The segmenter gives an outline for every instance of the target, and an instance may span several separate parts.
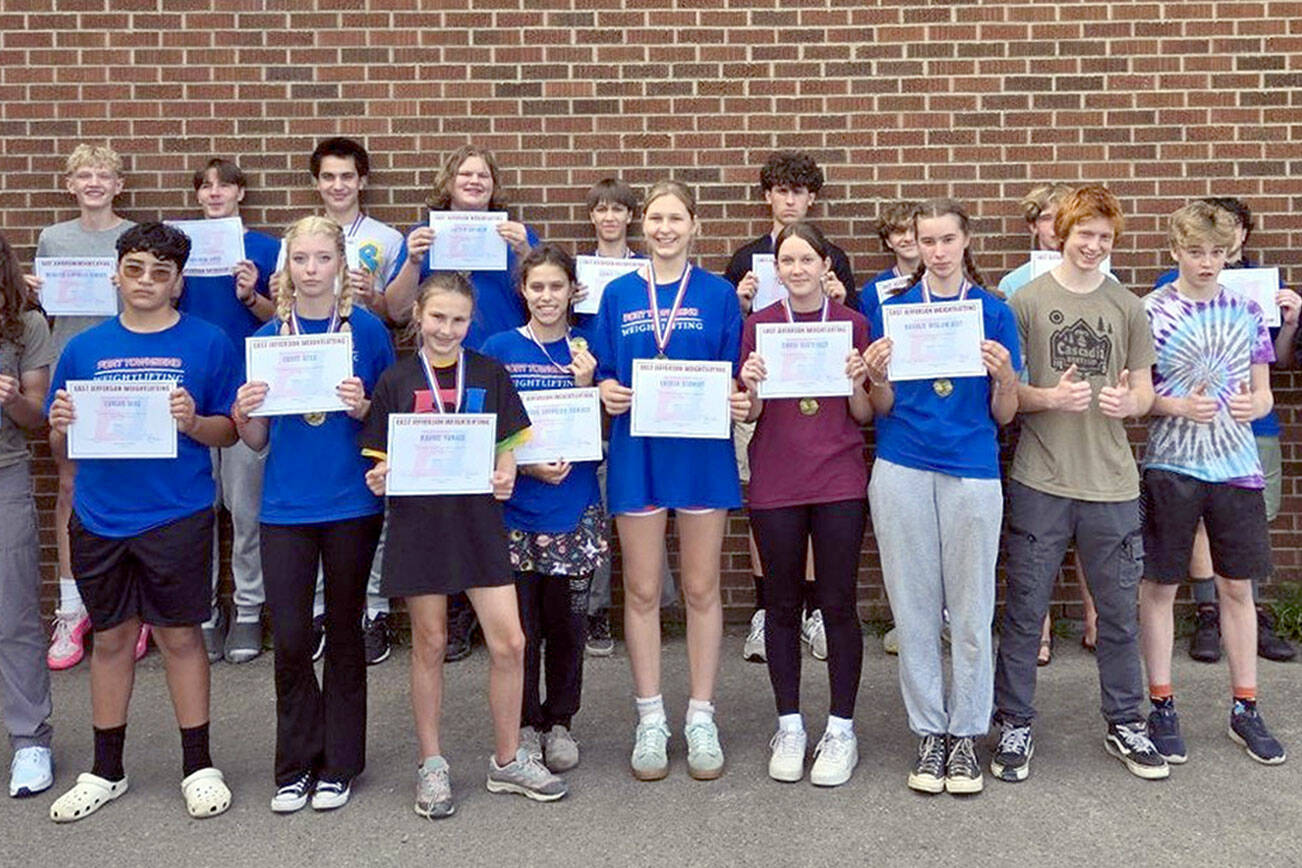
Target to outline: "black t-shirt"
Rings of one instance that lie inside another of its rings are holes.
[[[773,254],[772,236],[766,233],[737,250],[731,259],[723,276],[736,287],[751,268],[751,258],[753,254]],[[841,248],[829,242],[832,270],[848,292],[842,303],[854,310],[859,310],[857,285],[848,257]]]

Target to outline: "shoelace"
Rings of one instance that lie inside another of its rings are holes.
[[[339,795],[343,793],[347,787],[346,783],[334,781],[320,781],[317,786],[317,791],[332,795]]]
[[[717,738],[717,731],[714,726],[706,724],[694,724],[686,728],[685,735],[688,744],[689,752],[717,753],[719,749]]]
[[[663,723],[657,724],[639,725],[636,731],[635,753],[647,753],[652,751],[663,752],[668,738],[667,728]]]
[[[311,776],[304,772],[300,777],[281,787],[277,790],[277,795],[300,796],[306,793],[310,787]]]
[[[919,748],[920,766],[921,771],[937,776],[941,776],[945,766],[944,743],[940,737],[932,735],[924,738]]]
[[[64,617],[56,614],[52,623],[52,641],[56,644],[66,644],[71,642],[71,635],[75,626],[77,621],[72,618]]]
[[[815,750],[816,755],[822,756],[831,761],[840,761],[849,755],[852,739],[848,736],[836,734],[825,734],[820,740]]]
[[[440,801],[450,796],[450,777],[448,768],[441,768],[432,771],[422,768],[420,776],[420,795],[429,801]]]
[[[804,751],[804,739],[800,732],[790,730],[780,729],[774,735],[770,742],[770,749],[784,757],[803,757]]]
[[[1126,746],[1130,751],[1138,753],[1154,753],[1156,750],[1147,734],[1146,730],[1141,723],[1132,725],[1123,724],[1118,726],[1117,730]]]
[[[748,635],[748,641],[758,641],[763,637],[764,631],[764,620],[761,619],[756,622],[752,621],[753,625]]]
[[[971,777],[975,777],[977,773],[977,764],[972,740],[967,738],[960,738],[955,741],[948,759],[948,767],[950,774]]]
[[[524,762],[520,764],[521,776],[532,784],[539,785],[549,780],[552,776],[551,772],[544,766],[538,757],[531,755]]]
[[[998,753],[1015,753],[1020,754],[1025,752],[1030,741],[1031,735],[1031,727],[1019,726],[1007,727],[1002,729],[998,746]]]

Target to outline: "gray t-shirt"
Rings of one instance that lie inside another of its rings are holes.
[[[99,231],[86,231],[77,219],[47,226],[38,236],[36,257],[116,257],[116,240],[136,223],[125,219],[113,228]],[[72,337],[103,321],[107,317],[79,316],[60,316],[54,318],[52,333],[56,355],[60,354]]]
[[[1080,379],[1089,381],[1095,393],[1091,407],[1080,413],[1051,410],[1022,414],[1021,434],[1009,475],[1018,482],[1048,494],[1085,501],[1118,502],[1136,499],[1140,492],[1138,471],[1122,421],[1105,416],[1098,407],[1097,394],[1104,385],[1116,385],[1121,370],[1149,370],[1155,361],[1154,345],[1142,300],[1110,277],[1089,294],[1070,292],[1049,273],[1043,274],[1018,291],[1009,302],[1017,318],[1029,386],[1053,388],[1063,373],[1075,363]]]
[[[22,373],[52,366],[56,357],[49,329],[44,318],[39,311],[32,310],[23,313],[21,318],[23,327],[21,346],[12,341],[0,338],[0,373],[21,380]],[[10,417],[7,412],[0,410],[0,468],[8,467],[28,459],[29,453],[24,432]]]

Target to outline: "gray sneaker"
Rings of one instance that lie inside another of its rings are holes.
[[[431,819],[446,818],[455,812],[450,783],[450,769],[445,759],[439,755],[425,761],[418,769],[417,791],[414,809],[416,814]]]
[[[519,748],[525,749],[529,755],[541,760],[543,756],[542,735],[532,726],[523,726],[519,731]]]
[[[224,653],[225,659],[231,663],[244,663],[252,660],[262,653],[262,625],[260,617],[257,621],[242,621],[238,620],[231,624],[225,638]]]
[[[557,723],[547,732],[543,733],[542,738],[543,753],[547,768],[556,773],[564,772],[572,769],[579,764],[579,750],[578,745],[568,728]]]
[[[209,663],[214,663],[222,659],[227,628],[227,616],[224,608],[220,603],[213,607],[214,615],[212,623],[200,626],[202,637]]]
[[[563,779],[551,773],[538,758],[531,755],[521,746],[517,752],[514,760],[504,766],[498,766],[495,757],[491,755],[486,784],[488,791],[494,793],[516,793],[533,800],[546,802],[558,800],[567,794],[567,785]]]

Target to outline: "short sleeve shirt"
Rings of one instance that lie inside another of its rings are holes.
[[[51,366],[55,361],[55,352],[49,329],[40,311],[30,310],[21,314],[22,334],[20,342],[0,339],[0,375],[9,376],[21,381],[23,373]],[[23,430],[10,417],[7,412],[0,411],[0,468],[12,466],[26,459],[29,453]]]

